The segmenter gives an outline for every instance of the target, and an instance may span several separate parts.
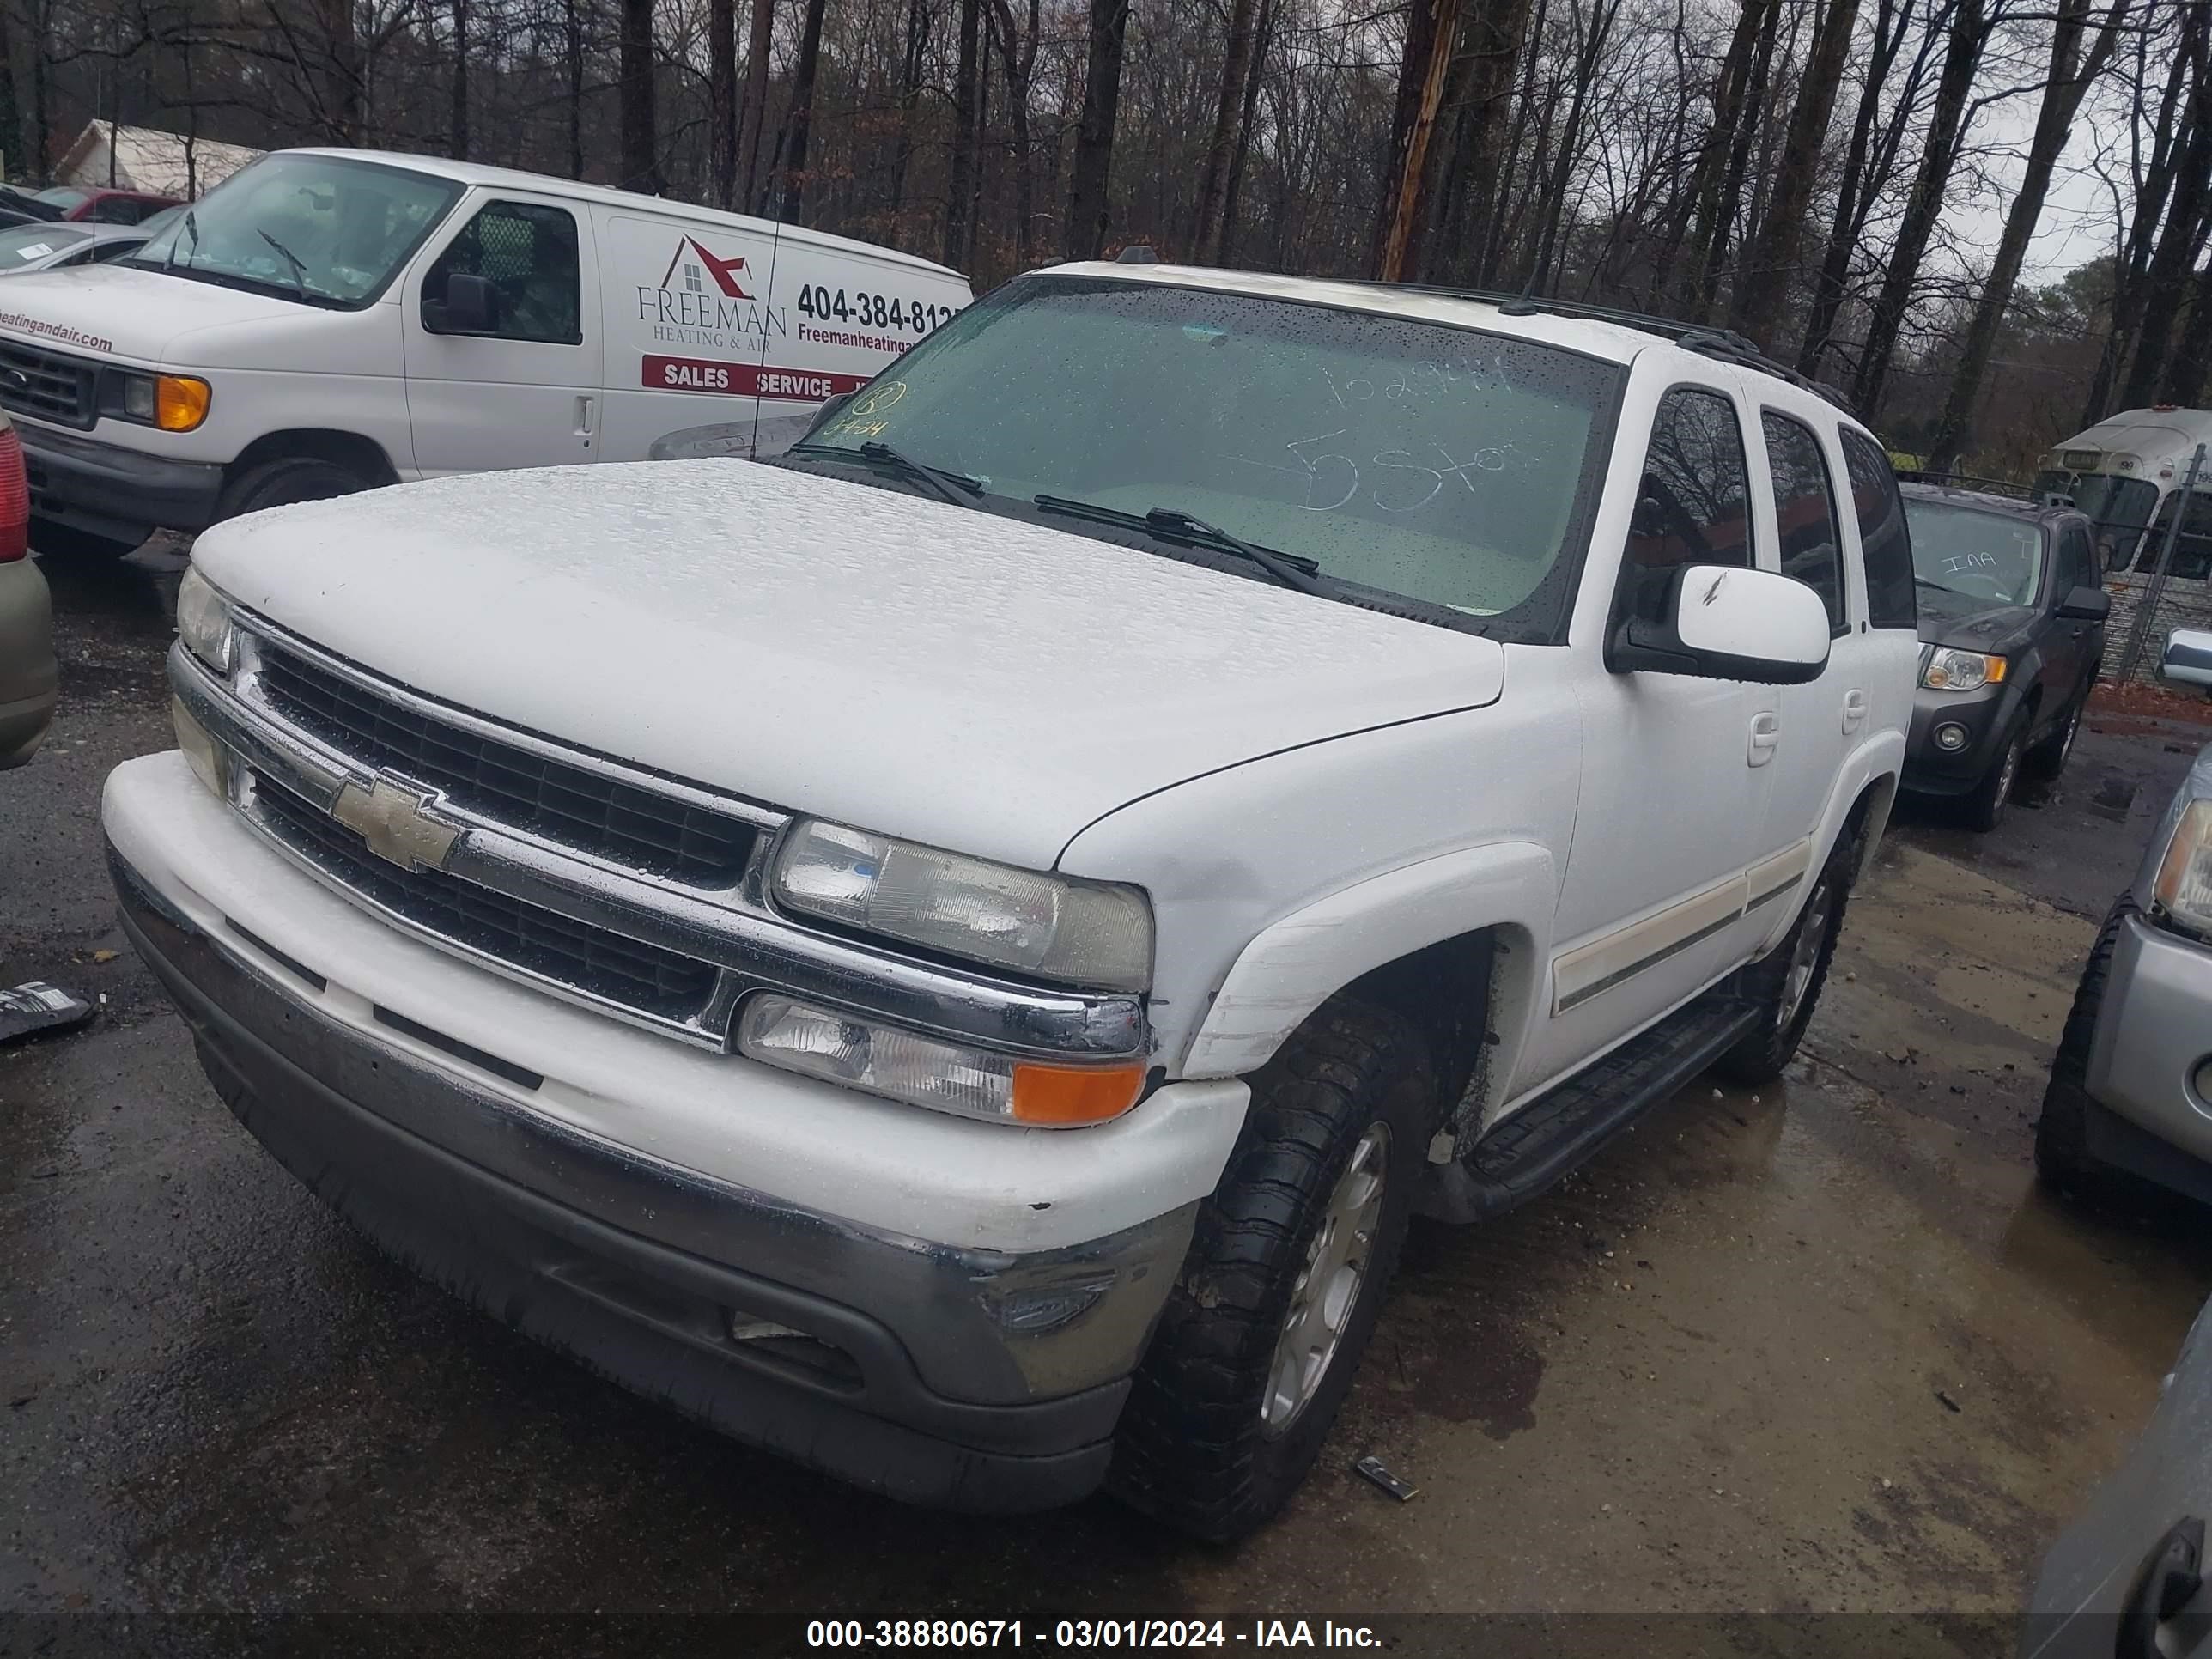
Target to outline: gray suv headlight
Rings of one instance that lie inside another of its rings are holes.
[[[2153,900],[2158,910],[2181,927],[2202,938],[2212,939],[2212,800],[2199,799],[2191,803],[2182,814],[2160,866],[2154,888]]]
[[[789,830],[776,860],[772,884],[775,898],[783,908],[860,932],[1057,982],[1140,992],[1150,984],[1154,931],[1148,902],[1139,889],[1028,871],[816,820],[801,820]]]

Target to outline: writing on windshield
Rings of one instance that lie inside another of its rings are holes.
[[[2039,526],[2005,514],[1945,503],[1912,500],[1906,503],[1916,575],[1924,584],[1950,591],[1987,605],[2034,604],[2042,574],[2044,535]]]

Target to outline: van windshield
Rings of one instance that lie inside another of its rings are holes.
[[[1578,560],[1568,556],[1595,471],[1593,434],[1610,416],[1624,370],[1562,349],[1420,319],[1150,282],[1047,277],[1015,282],[972,307],[878,379],[811,435],[811,442],[845,449],[885,444],[919,464],[967,476],[1017,510],[1044,495],[1140,520],[1160,508],[1310,566],[1322,580],[1423,601],[1468,617],[1493,617],[1571,587]]]
[[[352,308],[374,301],[462,191],[457,182],[395,167],[311,154],[278,153],[243,168],[183,212],[127,261],[133,265],[331,307]]]
[[[2069,495],[2076,507],[2094,520],[2106,568],[2124,568],[2136,550],[2141,532],[2148,522],[2159,498],[2157,487],[2148,480],[2110,474],[2080,474],[2062,471],[2039,472],[2034,487],[2038,494],[2059,493]]]

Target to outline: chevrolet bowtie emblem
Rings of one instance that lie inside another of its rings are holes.
[[[386,860],[409,870],[441,869],[461,831],[432,815],[433,795],[381,775],[368,788],[350,779],[343,786],[331,808],[332,817],[362,836],[370,851]]]

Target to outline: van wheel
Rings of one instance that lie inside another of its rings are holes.
[[[1759,1024],[1711,1067],[1717,1075],[1737,1085],[1758,1085],[1778,1079],[1794,1056],[1812,1016],[1830,969],[1861,847],[1858,833],[1854,830],[1843,836],[1814,879],[1795,926],[1773,952],[1743,969],[1739,981],[1745,999],[1759,1006]]]
[[[1118,1430],[1109,1486],[1124,1501],[1192,1535],[1224,1542],[1251,1532],[1282,1508],[1316,1461],[1370,1335],[1406,1233],[1411,1192],[1434,1123],[1437,1088],[1427,1045],[1413,1026],[1393,1013],[1346,999],[1322,1009],[1255,1078],[1248,1120],[1216,1192],[1201,1205],[1191,1249],[1139,1372]]]
[[[218,501],[214,519],[218,521],[276,507],[334,498],[368,488],[367,481],[342,465],[312,457],[293,457],[271,461],[250,469],[227,485]]]

